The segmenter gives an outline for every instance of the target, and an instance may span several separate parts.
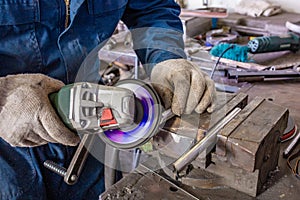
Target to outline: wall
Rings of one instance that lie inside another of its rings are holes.
[[[300,13],[300,4],[299,0],[268,0],[266,1],[271,2],[280,5],[282,8],[283,9],[290,12]],[[208,5],[211,6],[218,6],[227,8],[229,11],[229,12],[233,11],[234,7],[240,0],[208,0]],[[203,7],[202,4],[203,1],[201,0],[188,0],[188,8],[198,8]]]

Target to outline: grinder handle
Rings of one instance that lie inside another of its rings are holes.
[[[75,130],[70,120],[69,121],[70,103],[70,90],[73,86],[73,84],[69,84],[71,85],[66,85],[64,86],[57,92],[52,93],[48,95],[50,101],[57,114],[58,114],[63,123],[70,129],[74,131]]]

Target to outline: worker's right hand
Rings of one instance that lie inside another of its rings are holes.
[[[41,74],[21,74],[19,75],[12,75],[0,78],[0,137],[1,137],[12,146],[27,147],[39,146],[49,142],[60,143],[67,145],[76,145],[80,140],[78,136],[67,128],[64,125],[56,113],[49,100],[48,96],[49,94],[59,90],[64,84],[60,81],[51,78]]]

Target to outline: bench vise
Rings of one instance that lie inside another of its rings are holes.
[[[280,106],[260,97],[256,97],[252,101],[248,103],[248,94],[240,93],[230,98],[213,113],[201,115],[199,120],[195,120],[200,115],[189,116],[185,121],[179,118],[174,118],[168,121],[164,128],[165,131],[180,133],[187,135],[196,141],[187,152],[182,152],[182,155],[170,166],[163,169],[166,174],[175,180],[190,186],[202,188],[211,188],[223,186],[227,186],[247,194],[254,197],[263,191],[267,182],[269,174],[277,168],[280,150],[280,142],[279,138],[286,128],[288,119],[288,109]],[[164,146],[162,139],[158,139],[153,141],[156,142],[156,146]],[[207,173],[210,173],[215,178],[207,178]],[[167,151],[163,155],[170,155]],[[195,125],[195,121],[200,124]],[[195,130],[195,126],[199,129]]]

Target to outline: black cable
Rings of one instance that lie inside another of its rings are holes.
[[[287,164],[289,168],[290,168],[292,172],[295,176],[297,178],[300,180],[299,168],[300,160],[300,149],[297,153],[290,155],[287,159]],[[295,166],[293,167],[291,163],[292,159],[293,160],[296,159]]]
[[[218,59],[215,65],[212,70],[210,77],[212,80],[215,71],[220,61],[220,60],[228,50],[233,48],[234,46],[235,45],[231,45],[225,49],[220,55],[218,58]]]

